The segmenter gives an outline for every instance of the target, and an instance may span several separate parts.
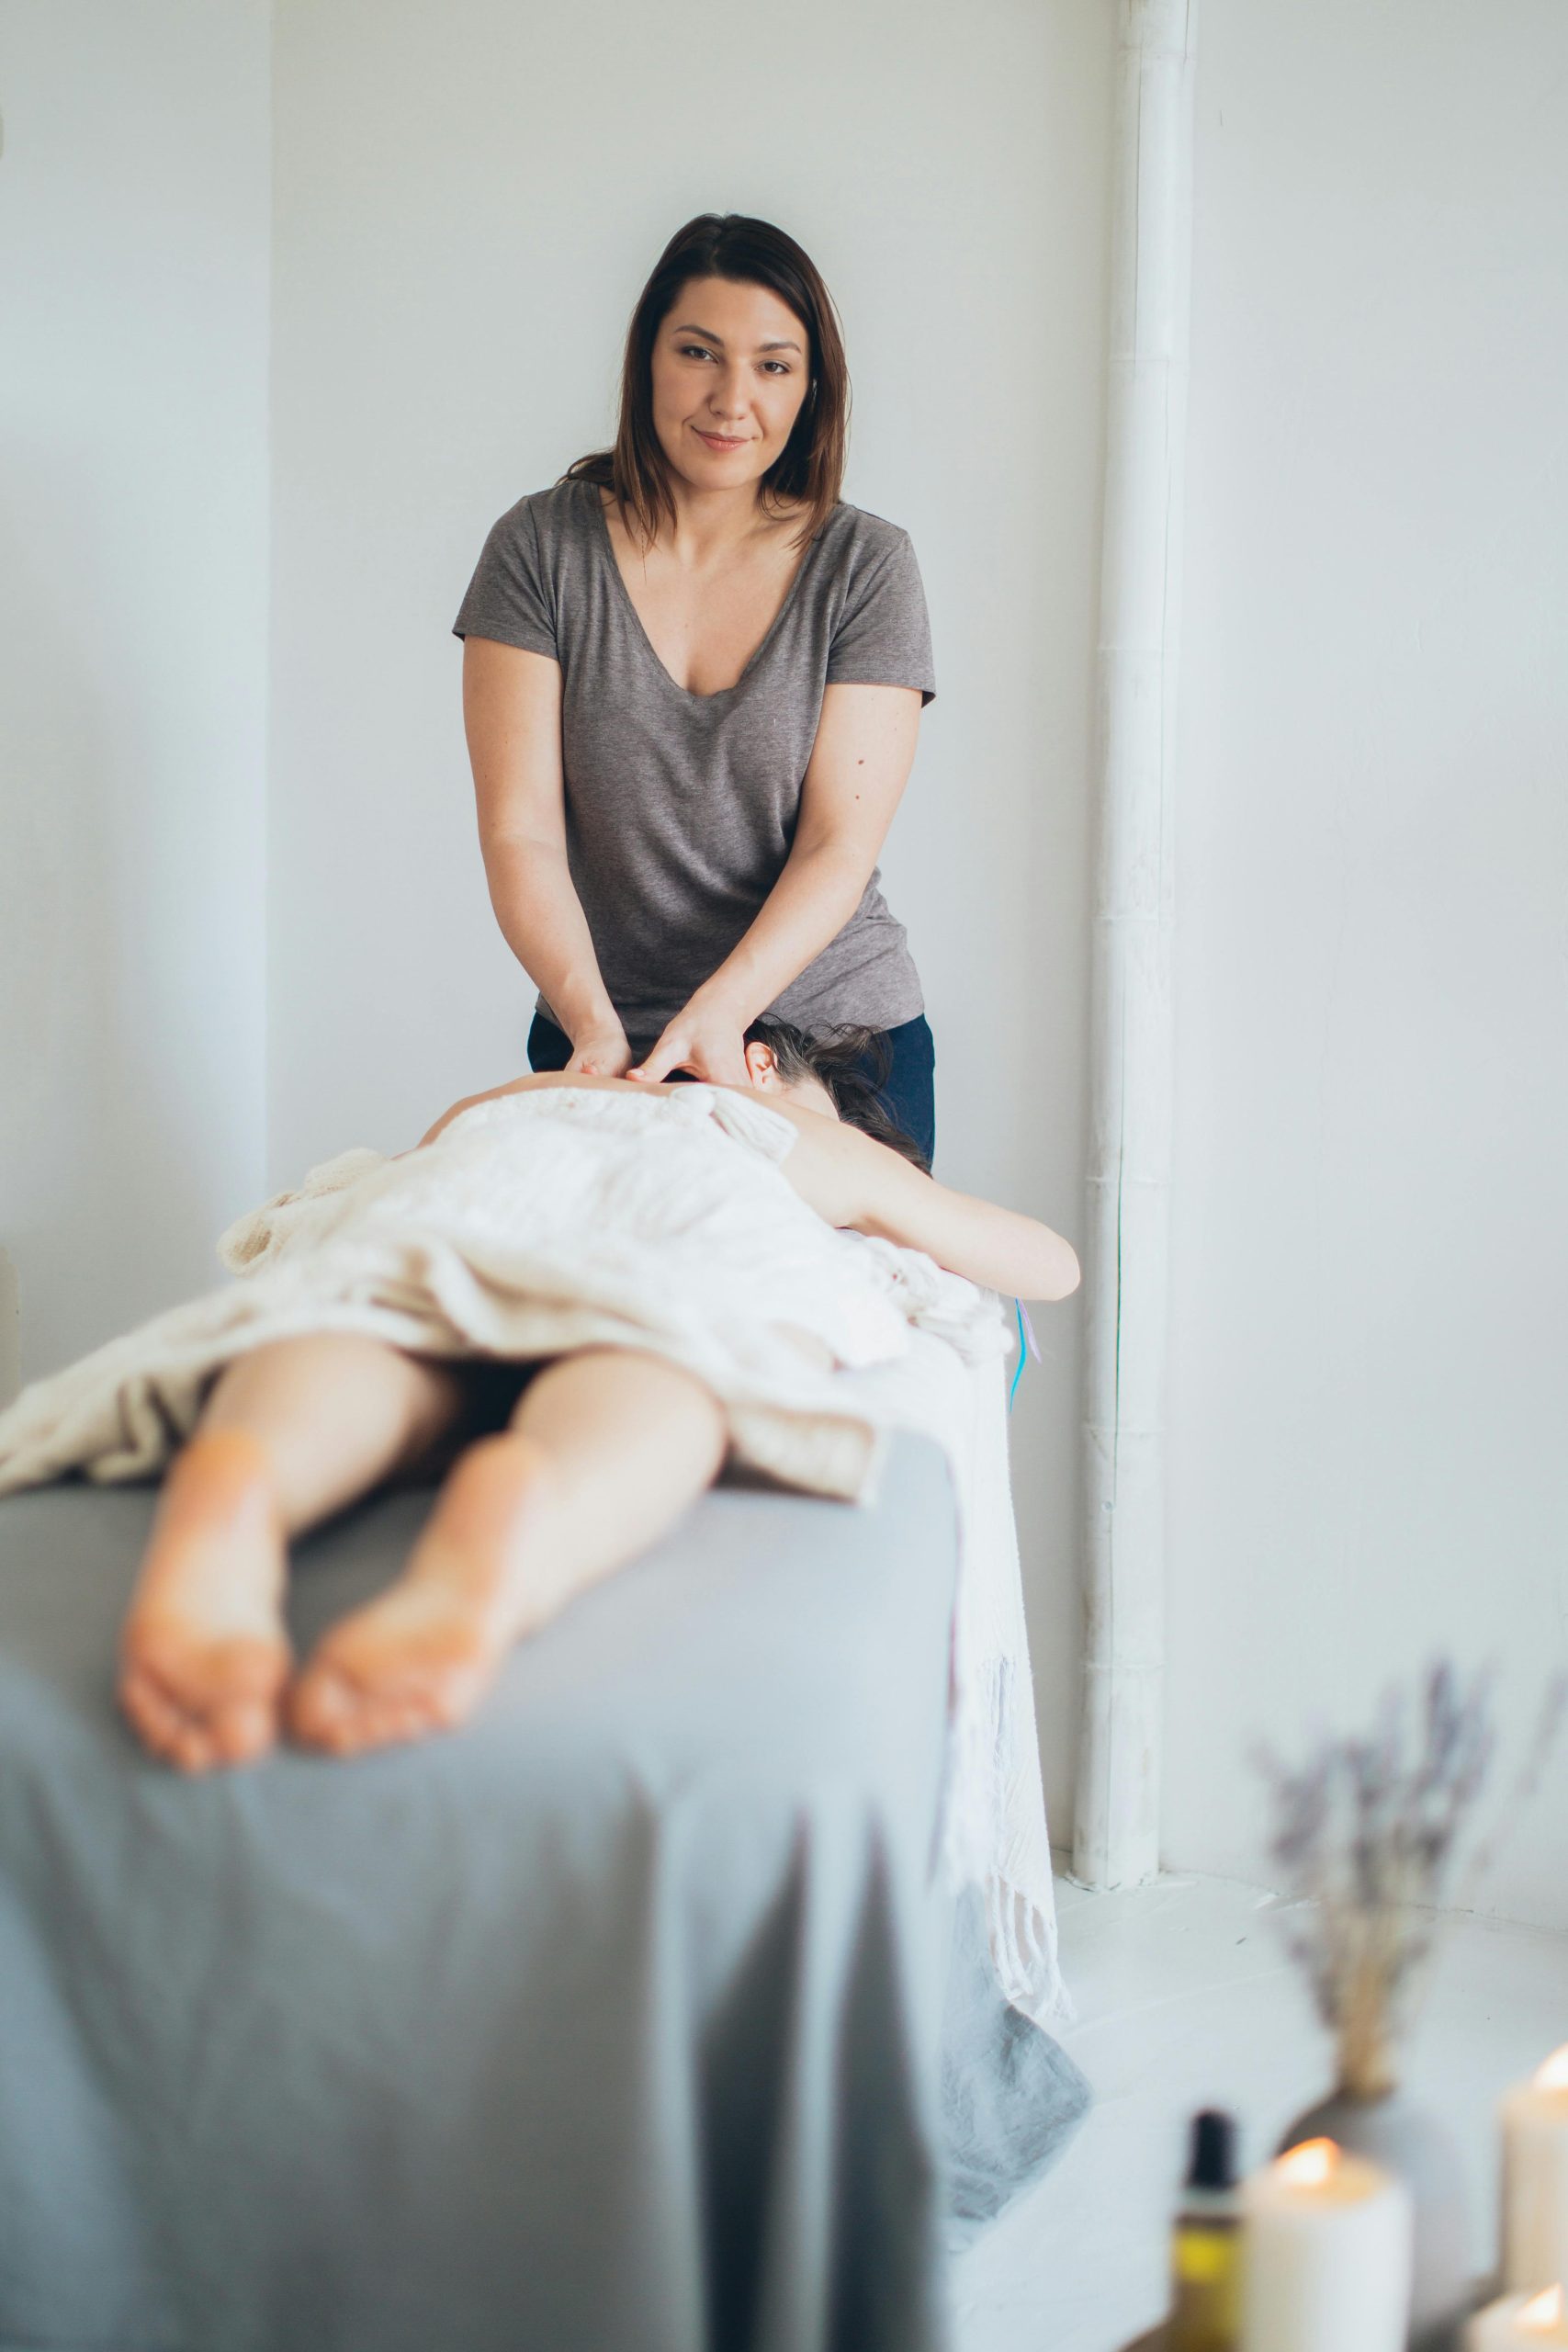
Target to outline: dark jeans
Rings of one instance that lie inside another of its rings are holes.
[[[880,1103],[895,1125],[919,1148],[929,1166],[934,1157],[934,1040],[924,1014],[878,1034],[887,1055],[886,1071],[876,1090]],[[558,1027],[536,1012],[527,1039],[528,1064],[534,1071],[563,1069],[571,1057],[571,1042]],[[870,1079],[877,1076],[874,1046],[860,1065]],[[650,1050],[655,1039],[630,1040],[636,1054]],[[671,1079],[679,1080],[687,1074],[674,1071]]]

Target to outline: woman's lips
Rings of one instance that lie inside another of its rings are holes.
[[[750,436],[731,437],[719,435],[697,428],[700,437],[716,449],[727,450],[746,446]]]

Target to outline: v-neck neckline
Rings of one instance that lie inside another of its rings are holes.
[[[636,633],[651,662],[671,690],[691,704],[720,704],[739,693],[768,650],[792,607],[804,575],[824,534],[820,532],[809,542],[799,560],[786,594],[773,621],[732,685],[705,695],[681,684],[673,676],[653,645],[626,585],[608,528],[607,516],[599,484],[588,481],[583,484],[592,502],[602,548],[615,582]]]

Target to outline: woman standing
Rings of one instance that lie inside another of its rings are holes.
[[[876,861],[914,759],[920,712],[935,695],[927,611],[914,550],[903,528],[840,500],[850,385],[830,299],[810,258],[781,230],[742,216],[701,215],[674,236],[637,301],[626,339],[617,442],[514,505],[491,529],[454,627],[464,640],[464,706],[488,884],[503,935],[540,991],[528,1046],[531,1067],[659,1082],[676,1070],[724,1084],[745,1084],[744,1032],[763,1012],[815,1036],[866,1028],[866,1064],[890,1116],[931,1160],[934,1146],[933,1049],[917,969],[880,890]]]

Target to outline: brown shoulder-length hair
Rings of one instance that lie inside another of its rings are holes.
[[[794,311],[807,330],[809,385],[785,449],[761,480],[761,500],[781,513],[785,501],[804,500],[807,510],[794,547],[804,547],[818,535],[840,500],[847,448],[851,390],[842,341],[832,297],[809,255],[783,231],[764,220],[737,214],[705,213],[691,220],[670,240],[641,292],[630,320],[623,361],[619,419],[615,447],[576,459],[560,480],[580,479],[613,489],[623,513],[635,517],[645,544],[653,543],[661,514],[676,523],[669,464],[652,424],[651,360],[654,343],[682,287],[694,277],[714,277],[767,287]]]

